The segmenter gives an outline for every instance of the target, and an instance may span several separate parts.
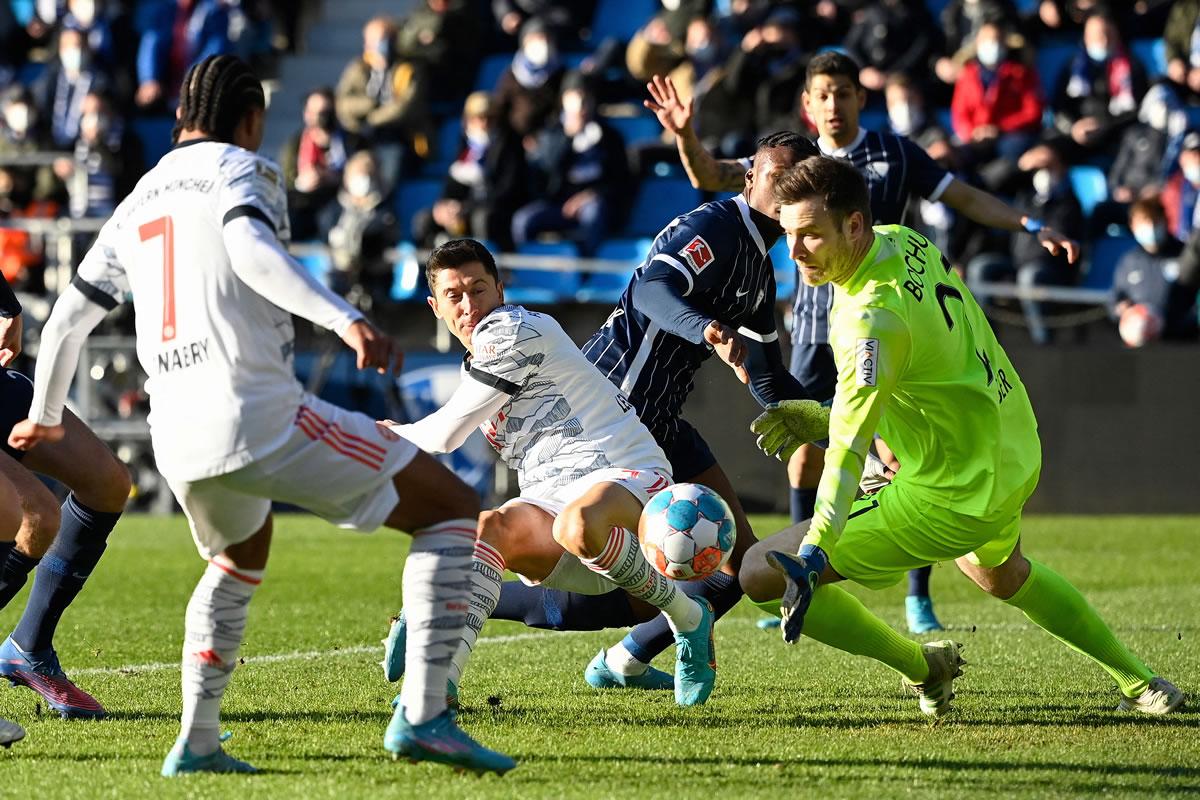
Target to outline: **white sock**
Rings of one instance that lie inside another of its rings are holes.
[[[648,668],[647,664],[636,659],[624,646],[622,641],[606,650],[605,662],[610,669],[623,676],[634,676],[644,674]]]
[[[404,679],[400,695],[407,720],[414,725],[425,723],[445,711],[446,683],[452,660],[464,632],[472,585],[472,558],[477,523],[471,519],[458,519],[445,522],[414,532],[412,545],[403,570],[404,611],[408,627]]]
[[[208,755],[219,748],[219,714],[222,697],[235,667],[246,624],[249,603],[264,575],[264,571],[239,569],[224,557],[218,556],[211,560],[195,589],[186,610],[182,666],[183,712],[181,722],[181,737],[185,739],[191,752],[197,755]]]
[[[460,686],[462,673],[477,641],[481,629],[496,607],[500,595],[505,563],[500,553],[485,542],[476,541],[473,561],[473,579],[470,606],[462,638],[450,669],[449,679]]]
[[[702,612],[698,603],[676,588],[671,582],[655,570],[645,558],[634,534],[624,528],[613,527],[603,552],[594,559],[581,559],[582,563],[624,589],[631,595],[662,610],[673,630],[689,632],[697,629],[702,618]]]

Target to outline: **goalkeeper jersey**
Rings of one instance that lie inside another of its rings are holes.
[[[1041,457],[1036,420],[1026,391],[975,299],[935,246],[919,233],[899,225],[875,226],[875,243],[846,284],[836,287],[830,337],[838,372],[838,384],[830,421],[830,441],[808,542],[836,540],[845,525],[873,434],[877,431],[902,464],[894,483],[938,507],[973,516],[985,516],[1026,498],[1017,496],[1040,469]]]

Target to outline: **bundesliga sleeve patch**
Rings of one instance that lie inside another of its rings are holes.
[[[713,262],[715,258],[712,249],[703,237],[696,235],[679,253],[687,262],[694,273],[699,275],[703,269]]]
[[[858,386],[876,386],[879,363],[879,341],[875,338],[858,338],[855,353],[856,382]]]

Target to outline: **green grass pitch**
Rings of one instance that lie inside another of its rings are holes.
[[[744,604],[717,626],[719,674],[715,696],[703,707],[679,710],[668,693],[595,692],[582,681],[582,669],[601,646],[620,637],[618,632],[562,634],[535,632],[510,623],[489,623],[463,686],[464,726],[481,741],[518,757],[520,767],[504,779],[460,776],[440,767],[393,762],[380,747],[395,689],[382,679],[380,639],[397,604],[405,536],[385,533],[369,536],[339,532],[309,517],[279,518],[272,562],[253,605],[243,657],[225,701],[223,724],[235,734],[226,748],[264,770],[263,775],[160,778],[157,771],[176,734],[180,702],[178,662],[185,605],[201,569],[182,518],[131,517],[122,522],[96,575],[62,624],[56,645],[69,672],[111,712],[103,723],[67,722],[45,712],[27,689],[0,689],[0,715],[25,725],[28,738],[0,754],[0,796],[49,798],[222,797],[252,798],[531,797],[628,798],[806,797],[1129,796],[1200,794],[1200,712],[1189,710],[1164,720],[1117,714],[1115,688],[1100,670],[1026,622],[1020,613],[977,592],[951,565],[936,568],[932,582],[939,613],[969,660],[953,716],[933,726],[887,668],[806,641],[792,648],[755,627],[756,609]],[[1200,560],[1196,517],[1041,517],[1027,520],[1025,550],[1070,577],[1147,663],[1189,691],[1200,709]],[[855,591],[893,625],[902,625],[902,588],[881,592]],[[0,627],[11,629],[24,602],[24,593],[0,615]],[[760,535],[783,525],[780,517],[755,519]]]

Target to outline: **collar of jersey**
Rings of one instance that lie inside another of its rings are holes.
[[[172,150],[175,150],[197,144],[212,142],[215,140],[210,137],[202,137],[200,138],[193,139],[186,141],[177,143],[173,145]]]
[[[844,286],[847,291],[856,291],[870,279],[871,267],[890,256],[894,252],[884,236],[875,231],[875,241],[869,250]]]
[[[761,234],[751,215],[751,210],[745,198],[742,194],[736,194],[733,199],[739,211],[746,228],[747,228],[762,255],[768,252]]]
[[[849,156],[853,150],[859,146],[865,137],[867,132],[866,129],[860,126],[858,133],[850,145],[840,148],[835,148],[831,149],[826,141],[823,137],[818,137],[817,142],[818,147],[824,155],[840,158],[845,158]]]

